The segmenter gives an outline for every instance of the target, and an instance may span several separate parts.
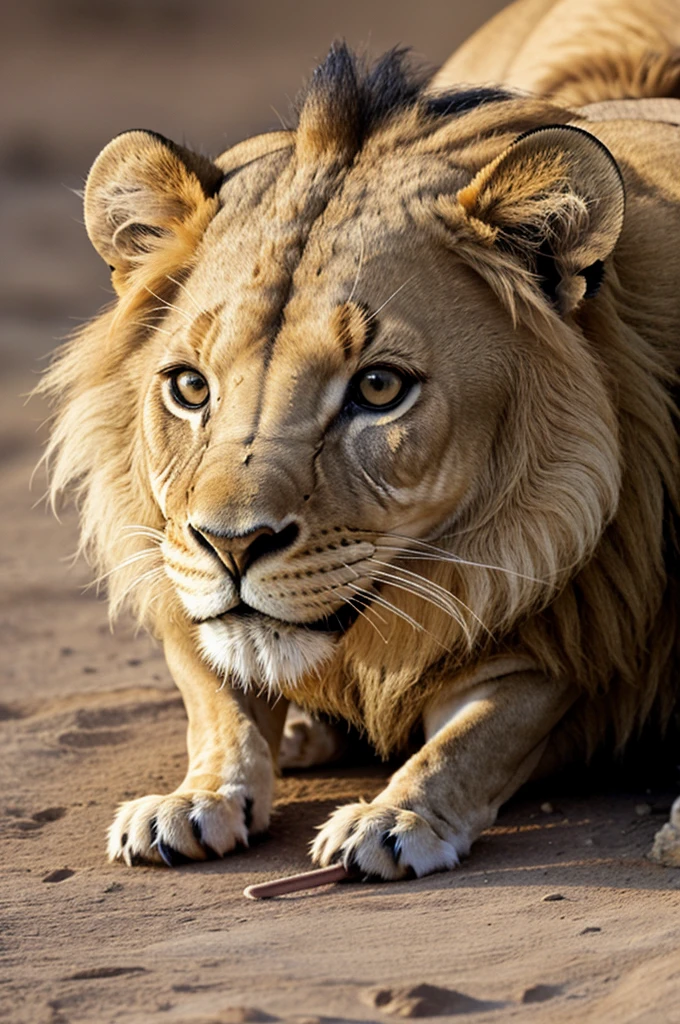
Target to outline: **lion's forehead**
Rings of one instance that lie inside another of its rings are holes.
[[[430,156],[411,152],[379,158],[368,150],[354,167],[338,169],[297,166],[293,157],[276,154],[257,162],[263,166],[244,169],[222,188],[220,210],[205,235],[192,276],[192,287],[206,308],[222,301],[226,315],[232,308],[235,315],[245,310],[254,330],[268,330],[281,319],[282,309],[294,293],[307,292],[317,303],[325,292],[338,291],[338,301],[355,273],[360,256],[367,262],[387,249],[398,250],[397,240],[406,230],[413,234],[412,206],[424,198],[461,185],[465,177],[460,170]]]
[[[361,346],[362,330],[346,308],[349,301],[364,308],[370,318],[398,287],[417,274],[417,231],[409,217],[409,203],[422,199],[428,162],[420,159],[395,161],[397,194],[375,185],[376,175],[363,167],[338,179],[323,202],[309,202],[304,191],[314,185],[314,178],[283,165],[278,157],[268,187],[257,190],[251,181],[244,190],[247,211],[226,193],[222,208],[206,234],[187,285],[192,297],[178,296],[193,322],[189,328],[182,320],[181,331],[203,366],[213,367],[220,376],[233,370],[237,378],[262,377],[264,369],[275,363],[279,382],[287,375],[298,386],[308,370],[322,386],[347,372]],[[431,242],[422,238],[423,254]],[[413,286],[407,298],[413,304]]]

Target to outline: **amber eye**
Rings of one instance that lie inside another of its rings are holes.
[[[181,369],[172,373],[170,377],[170,387],[173,398],[180,405],[185,408],[195,410],[204,406],[209,399],[209,389],[205,378],[195,370],[187,369]]]
[[[355,377],[352,383],[351,393],[353,401],[362,408],[371,409],[386,409],[396,406],[406,394],[412,383],[411,379],[396,369],[388,367],[373,367],[363,371]]]

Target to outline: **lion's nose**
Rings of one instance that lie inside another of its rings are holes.
[[[210,550],[218,556],[237,582],[254,562],[265,555],[284,550],[294,542],[299,532],[297,525],[293,523],[278,531],[267,525],[260,525],[245,533],[240,534],[224,529],[190,525],[190,529],[196,540],[204,547]]]

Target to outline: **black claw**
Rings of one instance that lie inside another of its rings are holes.
[[[246,798],[244,805],[244,818],[247,830],[250,831],[252,820],[253,804],[254,802],[252,798]]]
[[[150,843],[153,847],[156,841],[158,832],[158,827],[157,820],[154,816],[149,823],[150,839]]]
[[[162,859],[167,866],[172,868],[186,864],[191,863],[192,859],[179,851],[176,850],[161,840],[156,841],[156,847]]]
[[[192,819],[191,822],[192,833],[197,842],[205,852],[207,860],[212,860],[219,859],[219,854],[210,846],[205,842],[203,838],[201,826],[199,820]]]
[[[350,875],[362,872],[353,854],[344,854],[341,848],[333,857],[330,864],[343,864]]]
[[[372,875],[361,868],[357,860],[353,854],[343,854],[342,850],[338,850],[332,858],[330,864],[343,864],[348,874],[348,881],[358,881],[374,883],[386,881],[383,877],[376,875]]]
[[[121,845],[123,848],[127,845],[128,839],[128,833],[123,833],[121,837]]]
[[[398,836],[390,831],[381,834],[380,841],[382,847],[389,851],[395,863],[398,864]]]
[[[129,858],[129,862],[130,866],[134,867],[141,866],[145,866],[147,863],[146,859],[140,854],[136,853],[131,853]]]

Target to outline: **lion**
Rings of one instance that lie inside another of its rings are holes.
[[[287,703],[355,725],[384,757],[421,742],[374,800],[343,805],[320,829],[311,853],[321,866],[339,860],[363,876],[396,879],[454,868],[507,800],[526,780],[608,743],[621,750],[646,722],[664,729],[677,702],[679,460],[675,394],[680,348],[678,132],[663,120],[588,115],[556,88],[517,93],[504,49],[520,48],[520,30],[536,0],[522,0],[505,12],[496,75],[492,56],[463,87],[414,74],[400,50],[365,68],[343,43],[334,45],[300,100],[296,127],[248,139],[211,161],[150,131],[127,131],[108,144],[89,171],[84,198],[86,232],[111,270],[117,301],[67,343],[40,386],[56,405],[48,453],[53,497],[70,490],[80,507],[83,549],[107,582],[113,614],[126,604],[159,639],[188,713],[188,770],[178,790],[125,802],[108,832],[110,860],[171,866],[226,854],[268,828]],[[587,91],[567,90],[579,103],[673,94],[679,76],[670,50],[648,56],[653,72],[611,82],[611,32],[600,65],[597,37],[589,39]]]

